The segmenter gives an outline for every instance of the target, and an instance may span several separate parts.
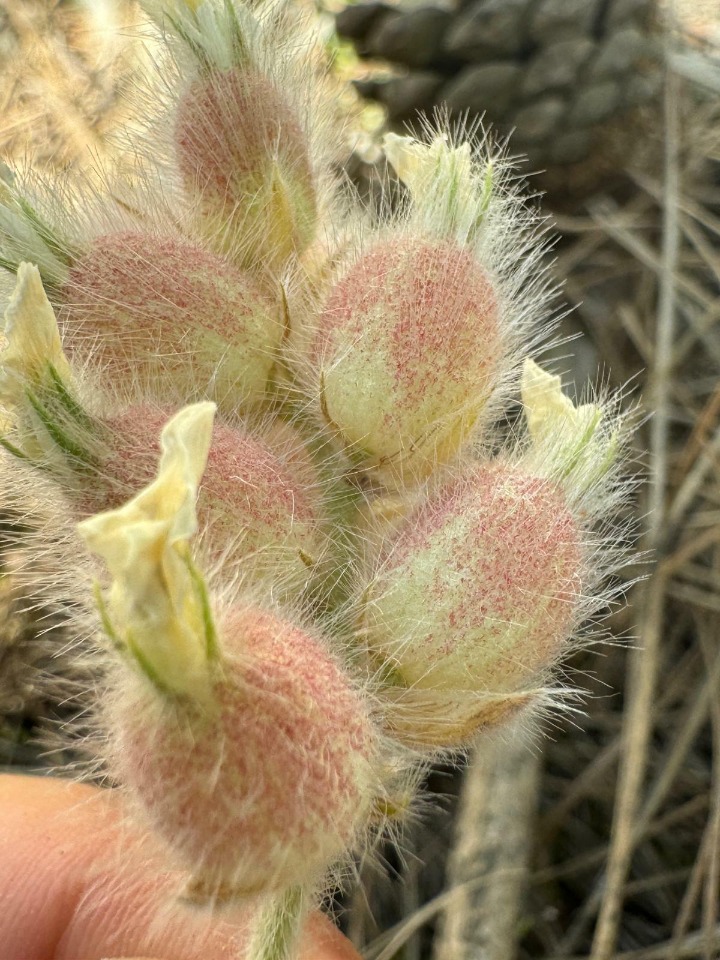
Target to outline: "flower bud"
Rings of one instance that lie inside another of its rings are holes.
[[[65,476],[71,465],[89,465],[90,455],[87,445],[88,418],[73,395],[75,391],[74,377],[64,352],[54,312],[43,287],[39,270],[34,264],[21,263],[18,270],[16,286],[6,309],[3,328],[5,347],[0,353],[0,428],[2,445],[16,456]]]
[[[113,579],[109,603],[99,602],[104,627],[120,652],[129,656],[159,691],[191,697],[194,701],[207,702],[210,695],[210,663],[217,656],[214,628],[207,618],[205,590],[191,563],[188,542],[197,529],[195,503],[210,444],[214,404],[204,403],[182,409],[163,430],[161,459],[157,477],[122,507],[93,516],[79,524],[78,530],[91,551],[103,558]]]
[[[417,223],[423,223],[438,235],[453,236],[463,242],[472,242],[488,210],[493,186],[493,165],[489,160],[484,166],[473,160],[470,141],[454,146],[445,135],[435,137],[429,145],[413,138],[389,133],[384,138],[385,154],[399,178],[408,188],[412,200],[413,218]]]
[[[142,233],[125,232],[96,237],[89,250],[72,265],[67,283],[61,288],[59,319],[67,352],[73,358],[98,360],[107,376],[117,380],[141,380],[155,396],[176,398],[178,391],[208,393],[224,408],[234,412],[241,403],[255,404],[263,397],[284,330],[279,308],[270,300],[252,277],[234,268],[223,259],[185,240]]]
[[[293,254],[300,254],[312,240],[316,225],[316,197],[306,135],[286,99],[270,79],[253,69],[238,67],[228,71],[207,73],[190,86],[179,104],[175,133],[178,160],[187,191],[197,200],[202,233],[215,245],[245,266],[276,270]]]
[[[62,233],[55,224],[50,223],[27,195],[18,188],[15,176],[8,166],[0,161],[0,267],[15,273],[23,262],[30,261],[38,267],[45,283],[55,286],[67,278],[67,268],[73,245],[69,238]]]
[[[487,401],[505,352],[498,317],[498,305],[494,288],[484,269],[455,243],[401,237],[387,238],[361,257],[332,287],[319,320],[315,351],[320,370],[320,401],[325,420],[338,436],[357,465],[391,486],[405,486],[426,478],[438,464],[451,461],[467,441]]]
[[[376,574],[364,592],[363,628],[369,655],[390,680],[389,697],[398,707],[389,711],[389,724],[401,738],[416,744],[452,746],[467,741],[482,727],[500,721],[529,700],[546,678],[548,669],[563,655],[582,606],[583,556],[580,530],[560,490],[548,481],[502,459],[476,468],[441,488],[412,512],[400,532],[382,548]]]
[[[54,369],[59,378],[70,381],[70,371],[64,354],[55,316],[44,290],[38,268],[34,264],[22,263],[18,269],[16,286],[5,313],[3,332],[6,346],[2,353],[2,378],[0,382],[0,401],[7,407],[17,407],[21,401],[19,396],[29,385],[41,391],[50,379],[50,368]]]

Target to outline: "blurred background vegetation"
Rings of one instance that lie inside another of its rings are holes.
[[[628,601],[611,612],[606,645],[578,655],[568,671],[571,682],[587,691],[581,712],[558,718],[532,736],[509,727],[478,747],[464,769],[437,768],[427,782],[428,805],[410,824],[399,847],[387,846],[383,871],[359,864],[360,882],[335,903],[341,923],[368,960],[509,960],[522,957],[654,960],[720,957],[720,264],[720,4],[715,0],[470,0],[308,4],[319,19],[348,114],[347,171],[371,203],[387,173],[377,143],[382,130],[415,123],[418,111],[446,107],[453,117],[479,118],[514,157],[559,235],[549,265],[563,284],[565,343],[554,351],[554,365],[570,381],[602,380],[640,404],[647,416],[637,436],[634,472],[645,480],[631,510],[640,524],[643,559],[625,572]],[[116,155],[122,125],[133,123],[133,85],[147,52],[147,26],[134,0],[0,0],[0,159],[93,179],[99,160]],[[45,699],[32,678],[40,654],[33,641],[46,626],[41,611],[28,612],[0,578],[0,764],[48,773],[54,764],[34,744],[35,733],[63,712]]]

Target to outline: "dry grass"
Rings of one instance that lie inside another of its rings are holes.
[[[459,771],[438,769],[428,784],[429,793],[446,800],[409,829],[403,851],[388,849],[388,875],[366,874],[363,887],[348,897],[343,923],[368,960],[508,960],[512,957],[671,960],[720,957],[720,347],[720,88],[712,85],[720,70],[707,49],[697,46],[674,54],[665,93],[661,172],[630,171],[631,188],[621,195],[598,195],[584,207],[557,219],[562,236],[555,267],[575,308],[567,330],[581,330],[585,339],[572,347],[581,366],[601,368],[612,385],[631,383],[649,415],[637,439],[647,483],[635,506],[651,559],[625,575],[647,577],[629,588],[629,603],[610,618],[614,637],[635,639],[579,656],[574,664],[589,692],[585,716],[557,723],[545,740],[532,746],[513,738],[480,749],[465,783]],[[122,87],[130,78],[132,55],[129,43],[107,44],[102,57],[94,53],[77,7],[29,0],[0,0],[0,49],[9,50],[0,109],[0,155],[20,157],[31,143],[43,163],[65,167],[84,163],[89,151],[105,151],[108,133],[122,118]],[[121,16],[135,15],[129,2]]]
[[[31,156],[34,166],[49,169],[82,169],[87,176],[92,170],[97,158],[107,154],[109,136],[127,117],[126,90],[132,79],[136,53],[139,49],[136,42],[139,13],[135,0],[114,0],[91,4],[58,0],[0,0],[0,68],[2,75],[0,90],[0,157],[20,162]]]

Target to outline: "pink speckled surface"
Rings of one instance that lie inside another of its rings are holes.
[[[319,640],[275,615],[251,608],[230,610],[221,627],[225,655],[224,674],[216,681],[217,714],[207,717],[161,699],[143,683],[133,683],[114,710],[116,771],[153,826],[176,851],[182,861],[211,886],[216,883],[248,891],[311,879],[350,844],[369,801],[369,768],[374,748],[373,734],[363,701],[349,684],[342,669]]]
[[[368,612],[371,644],[392,654],[405,680],[427,689],[462,689],[494,693],[520,690],[559,657],[574,627],[582,589],[581,533],[560,491],[546,480],[499,461],[478,467],[440,489],[409,516],[399,535],[383,550]]]
[[[176,238],[145,233],[122,232],[95,238],[89,251],[74,264],[61,294],[59,319],[66,351],[80,361],[92,355],[108,376],[181,374],[190,380],[209,383],[221,359],[252,368],[248,392],[262,391],[274,361],[273,352],[281,340],[283,327],[277,309],[253,278],[201,247]],[[204,349],[203,336],[214,338]]]
[[[386,457],[418,447],[430,447],[423,455],[432,462],[467,416],[464,432],[473,424],[490,391],[492,379],[504,357],[495,290],[486,272],[470,255],[451,242],[401,237],[386,239],[360,258],[332,288],[320,317],[314,355],[322,369],[327,416],[347,440],[374,455]],[[449,442],[453,452],[459,438]]]
[[[277,448],[243,428],[229,425],[216,416],[208,459],[198,495],[198,517],[200,530],[208,528],[211,559],[223,557],[226,570],[257,574],[261,571],[273,576],[277,589],[300,589],[308,574],[307,562],[319,559],[329,547],[321,487],[310,457],[290,427],[275,430],[271,439],[277,439]],[[96,485],[87,485],[78,501],[83,516],[120,506],[156,477],[160,453],[160,432],[176,410],[141,403],[104,422],[109,431],[108,458],[104,463]]]
[[[271,79],[253,70],[237,68],[226,72],[215,71],[190,85],[179,102],[174,132],[178,163],[188,194],[199,200],[202,214],[207,217],[211,235],[229,230],[228,237],[219,241],[229,249],[237,247],[249,253],[248,243],[255,243],[265,257],[282,260],[295,249],[303,249],[314,234],[316,215],[315,185],[307,136],[285,95]],[[277,176],[282,181],[283,191],[277,193]]]
[[[284,96],[269,79],[257,72],[238,69],[224,73],[215,72],[210,79],[195,82],[186,92],[180,103],[176,120],[175,136],[178,149],[178,159],[183,175],[206,196],[227,203],[236,194],[237,183],[254,176],[276,149],[284,164],[294,168],[297,176],[308,182],[312,180],[305,136],[298,121]]]

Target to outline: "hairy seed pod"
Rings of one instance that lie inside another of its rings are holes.
[[[212,688],[212,705],[202,711],[183,701],[163,698],[144,679],[129,675],[123,679],[124,688],[108,712],[109,728],[113,731],[115,772],[156,830],[169,843],[193,874],[196,895],[240,895],[314,881],[355,842],[373,796],[372,776],[375,736],[365,704],[321,639],[286,620],[255,607],[231,607],[218,624],[222,658]]]
[[[67,282],[60,291],[59,318],[65,349],[73,360],[91,358],[101,363],[110,378],[141,381],[155,394],[171,393],[185,386],[187,392],[209,393],[223,409],[235,411],[239,405],[255,404],[262,399],[284,331],[279,309],[251,276],[233,267],[226,260],[187,241],[144,233],[121,232],[96,238],[87,253],[73,264]]]
[[[399,709],[389,720],[403,738],[427,745],[451,745],[468,740],[474,732],[505,717],[529,700],[528,693],[544,683],[549,668],[563,655],[582,606],[582,534],[562,492],[546,480],[501,460],[476,468],[441,488],[408,516],[402,530],[382,548],[376,574],[365,592],[363,623],[370,657],[384,668],[395,685],[391,693]]]
[[[272,578],[277,594],[291,597],[301,591],[324,559],[329,545],[321,486],[309,454],[292,428],[285,425],[275,426],[267,439],[216,419],[198,501],[198,518],[212,556],[223,559],[227,569],[238,568],[246,579]],[[157,468],[159,434],[172,412],[145,405],[135,405],[103,423],[107,440],[104,457],[95,482],[86,482],[81,490],[82,513],[86,515],[117,507],[151,480]]]
[[[319,365],[322,413],[359,467],[374,471],[381,481],[393,486],[406,485],[426,478],[438,463],[450,461],[468,438],[490,394],[504,352],[498,320],[498,306],[494,288],[482,266],[453,242],[404,238],[383,241],[360,258],[332,287],[320,318],[315,348],[316,361]]]
[[[194,82],[180,101],[174,136],[180,168],[188,193],[197,200],[204,234],[224,251],[249,267],[278,268],[294,253],[301,253],[313,238],[316,224],[316,197],[305,132],[286,99],[269,78],[253,70],[237,68],[227,72],[214,72]]]

